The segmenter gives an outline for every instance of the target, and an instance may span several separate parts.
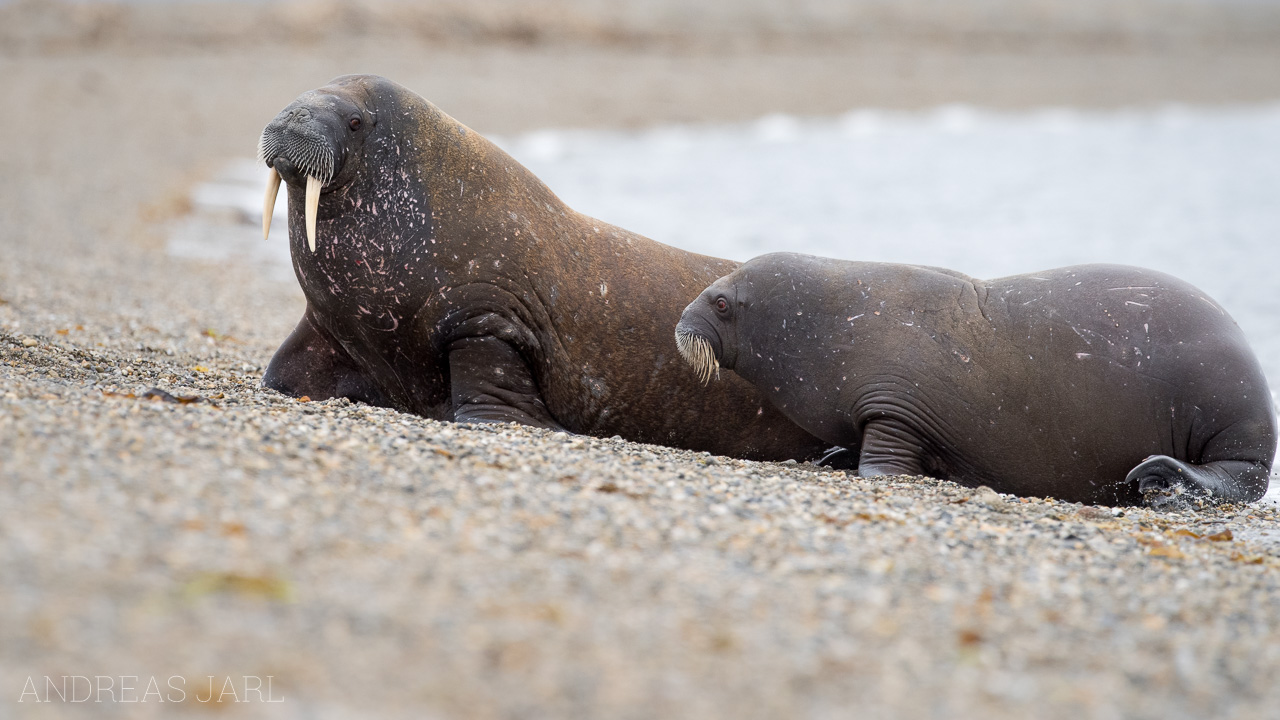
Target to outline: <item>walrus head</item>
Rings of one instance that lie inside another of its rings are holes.
[[[758,256],[742,264],[732,273],[717,280],[705,289],[684,311],[675,331],[678,351],[706,383],[723,367],[751,382],[761,369],[787,364],[789,355],[776,350],[811,341],[815,334],[814,318],[823,314],[822,293],[805,289],[810,286],[819,289],[831,281],[827,259],[802,254],[782,252]]]
[[[270,169],[264,205],[263,231],[265,239],[269,232],[272,214],[281,180],[305,189],[305,215],[308,244],[313,253],[316,248],[316,219],[321,192],[327,192],[349,182],[354,173],[348,159],[359,154],[369,134],[376,131],[378,119],[373,100],[376,94],[369,85],[382,79],[371,76],[344,76],[321,88],[303,94],[283,110],[266,126],[259,140],[258,156]]]
[[[713,375],[719,378],[719,368],[734,369],[737,353],[737,343],[734,317],[742,308],[734,281],[735,274],[718,279],[685,309],[675,331],[676,345],[681,355],[693,368],[704,384],[708,384]]]

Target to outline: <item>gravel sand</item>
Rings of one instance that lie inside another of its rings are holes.
[[[323,36],[280,45],[269,38],[176,47],[142,33],[111,41],[125,20],[87,37],[65,30],[0,34],[4,145],[0,162],[0,717],[205,717],[211,706],[242,717],[1132,717],[1136,718],[1271,717],[1280,703],[1280,515],[1264,504],[1163,513],[1014,498],[921,478],[866,480],[805,465],[744,462],[665,448],[507,426],[465,427],[339,401],[300,402],[258,389],[262,368],[302,311],[301,293],[246,264],[180,261],[162,254],[166,224],[182,216],[190,185],[252,148],[262,125],[297,94],[343,72],[372,70],[400,79],[481,131],[749,118],[774,110],[821,115],[861,105],[920,106],[951,99],[990,105],[1245,101],[1279,97],[1276,43],[1170,49],[1154,42],[1119,49],[1004,50],[940,43],[726,46],[586,42],[540,43],[490,37],[479,43],[379,43]],[[102,676],[114,683],[104,702],[46,704],[45,676]],[[150,677],[186,679],[184,702],[113,703],[123,682],[143,693]],[[246,678],[270,677],[272,704],[243,691]],[[216,677],[214,701],[200,689]]]

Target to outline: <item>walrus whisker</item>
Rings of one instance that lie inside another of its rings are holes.
[[[263,209],[263,237],[265,241],[268,237],[275,205],[281,181],[281,176],[273,167],[269,173]]]
[[[705,338],[692,333],[685,333],[677,331],[676,336],[677,348],[682,357],[691,365],[704,386],[709,384],[712,374],[719,380],[719,365],[710,342]]]
[[[258,159],[270,166],[278,159],[283,158],[289,161],[302,176],[312,175],[321,180],[323,184],[328,184],[334,178],[336,158],[334,149],[322,138],[295,131],[285,135],[268,127],[259,139],[258,148]]]
[[[271,159],[278,155],[281,148],[279,139],[276,134],[264,130],[263,134],[259,138],[257,150],[257,160],[265,164]]]

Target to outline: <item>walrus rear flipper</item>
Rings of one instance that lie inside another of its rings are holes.
[[[1254,502],[1266,493],[1275,453],[1277,432],[1276,421],[1266,397],[1265,383],[1253,362],[1252,373],[1243,372],[1233,373],[1238,377],[1253,376],[1250,383],[1263,389],[1249,394],[1265,400],[1231,410],[1232,423],[1224,428],[1208,422],[1193,435],[1209,435],[1203,448],[1182,460],[1166,455],[1151,455],[1127,474],[1126,481],[1134,484],[1146,504],[1155,507],[1178,506],[1190,499],[1203,499],[1218,502]]]
[[[1137,483],[1138,491],[1152,507],[1162,507],[1180,504],[1184,498],[1200,498],[1222,502],[1253,502],[1265,495],[1269,482],[1269,467],[1264,463],[1245,460],[1227,460],[1195,465],[1166,456],[1160,455],[1150,457],[1129,472],[1125,481]]]
[[[344,350],[333,341],[313,323],[308,310],[290,335],[275,353],[263,377],[262,386],[293,397],[306,397],[315,400],[343,397],[373,405],[387,407],[392,405],[357,367]]]
[[[544,404],[528,366],[518,352],[507,343],[494,337],[485,336],[460,339],[450,344],[448,358],[455,422],[516,422],[527,425],[556,430],[564,429],[551,415]]]
[[[859,461],[858,452],[841,446],[836,446],[826,450],[822,457],[816,462],[818,466],[836,470],[857,471]]]

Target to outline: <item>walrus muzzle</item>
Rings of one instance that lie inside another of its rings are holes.
[[[682,357],[691,365],[703,384],[707,385],[713,375],[719,380],[719,364],[712,342],[705,336],[687,327],[682,324],[676,327],[675,337],[677,348]]]
[[[258,152],[259,159],[270,167],[264,205],[263,230],[264,240],[268,236],[275,203],[282,177],[287,181],[301,183],[305,178],[305,218],[309,249],[314,252],[316,248],[316,222],[321,188],[334,178],[339,154],[329,136],[327,124],[304,106],[287,108],[265,128],[260,138]]]

